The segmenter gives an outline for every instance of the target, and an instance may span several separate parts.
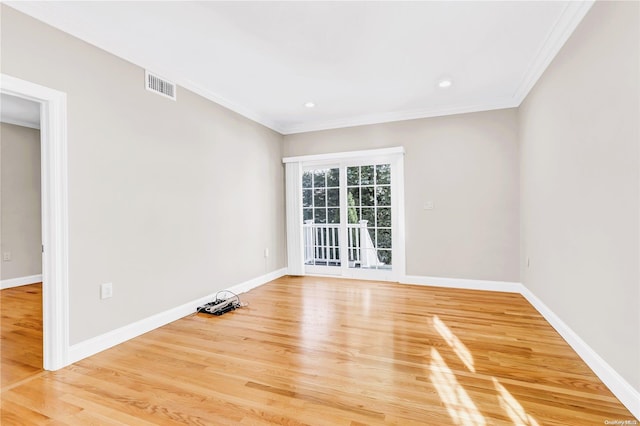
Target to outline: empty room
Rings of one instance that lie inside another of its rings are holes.
[[[640,420],[640,1],[513,1],[362,1],[0,2],[0,157],[1,161],[0,298],[0,424],[5,425],[385,425],[630,425]]]

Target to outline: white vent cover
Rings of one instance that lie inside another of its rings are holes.
[[[176,99],[176,85],[148,71],[145,72],[146,89],[153,92],[158,94],[169,98],[175,101]]]

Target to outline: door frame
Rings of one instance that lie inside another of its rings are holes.
[[[68,264],[69,254],[68,231],[67,110],[66,93],[5,74],[0,74],[0,92],[9,95],[40,103],[41,142],[42,241],[43,245],[42,262],[43,292],[43,369],[48,370],[56,370],[68,365],[69,331],[69,278]]]
[[[341,277],[347,278],[368,279],[384,281],[398,281],[405,276],[406,261],[405,256],[405,223],[404,200],[404,147],[399,147],[378,149],[282,158],[287,168],[287,201],[287,248],[289,256],[289,273],[293,275],[306,275],[301,254],[304,250],[302,235],[302,189],[301,178],[303,169],[318,167],[340,167],[341,179],[344,179],[343,165],[347,164],[392,163],[392,203],[395,212],[392,216],[392,240],[393,262],[392,271],[387,272],[383,270],[356,270],[352,268],[345,268],[343,263]],[[346,194],[341,191],[341,201],[346,205]],[[346,213],[342,212],[341,222],[346,220]],[[346,234],[341,236],[342,241],[346,241]],[[296,264],[291,264],[292,259]]]

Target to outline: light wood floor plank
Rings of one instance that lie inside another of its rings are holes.
[[[313,425],[425,425],[448,424],[473,425],[601,425],[607,420],[633,420],[631,415],[559,335],[522,296],[516,294],[400,285],[391,283],[307,277],[283,277],[241,296],[250,306],[218,317],[195,314],[143,335],[59,371],[28,376],[24,366],[4,354],[5,343],[31,367],[39,358],[28,353],[36,346],[16,347],[22,339],[36,339],[40,323],[36,317],[10,322],[11,336],[3,339],[3,380],[14,380],[12,386],[2,386],[2,424],[90,424]],[[14,294],[8,300],[23,304],[40,293]]]
[[[0,388],[4,389],[16,383],[36,375],[42,371],[43,354],[42,337],[42,284],[40,283],[0,290]]]

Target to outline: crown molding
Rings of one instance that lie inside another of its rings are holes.
[[[187,79],[182,79],[178,78],[173,80],[178,85],[202,97],[220,105],[244,117],[260,124],[278,133],[283,134],[285,128],[278,123],[252,110],[246,108],[216,93],[206,89],[199,85]]]
[[[463,105],[447,108],[432,108],[416,110],[390,112],[386,113],[363,115],[351,118],[326,121],[318,123],[298,124],[289,125],[284,127],[281,133],[285,135],[315,131],[328,130],[342,128],[385,123],[452,115],[511,108],[519,106],[511,99],[503,99],[489,103],[473,105]]]
[[[550,31],[545,41],[524,74],[520,83],[513,96],[516,107],[521,104],[568,39],[593,5],[596,0],[570,1]]]

